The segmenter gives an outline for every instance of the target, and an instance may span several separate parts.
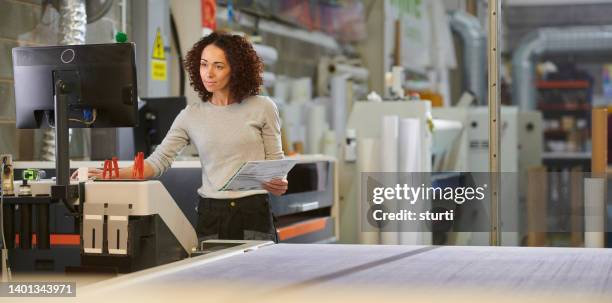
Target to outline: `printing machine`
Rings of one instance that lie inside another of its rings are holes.
[[[289,173],[287,177],[289,184],[287,192],[281,196],[271,196],[270,203],[277,222],[276,226],[280,242],[291,243],[332,243],[337,241],[339,232],[336,199],[337,191],[335,187],[336,169],[336,160],[332,157],[318,155],[300,157],[297,164]]]
[[[85,192],[81,233],[81,267],[106,267],[117,268],[119,272],[129,272],[180,260],[189,256],[197,247],[197,238],[195,230],[160,181],[153,180],[145,181],[89,181],[84,184]]]
[[[182,259],[188,257],[196,246],[197,239],[194,230],[197,218],[195,207],[198,201],[196,189],[201,185],[201,169],[197,161],[177,161],[159,180],[119,182],[115,181],[89,181],[82,184],[83,197],[79,203],[83,205],[82,214],[72,214],[60,203],[48,204],[47,229],[45,233],[49,235],[49,245],[42,248],[40,240],[48,237],[36,237],[31,234],[41,234],[32,227],[44,226],[39,221],[43,216],[29,208],[7,207],[11,202],[6,202],[5,209],[11,209],[11,220],[5,220],[5,231],[13,236],[8,238],[10,263],[14,272],[40,272],[89,271],[130,272]],[[310,156],[301,159],[288,176],[289,188],[285,195],[271,198],[271,206],[276,218],[277,231],[281,242],[301,243],[326,243],[335,242],[337,237],[337,221],[335,200],[335,161],[332,157]],[[51,163],[31,162],[16,162],[16,176],[25,168],[35,168],[46,169],[48,178],[56,175]],[[53,181],[42,180],[30,183],[32,194],[39,197],[49,195]],[[96,162],[77,162],[72,165],[79,167],[91,167],[100,164]],[[120,166],[126,166],[132,163],[120,162]],[[15,181],[16,189],[22,181]],[[17,241],[11,241],[18,234]]]
[[[78,183],[81,198],[77,204],[80,214],[74,214],[80,224],[79,242],[80,263],[57,262],[66,265],[60,270],[85,271],[130,272],[184,259],[197,249],[197,237],[194,229],[161,182],[156,180],[142,181],[125,181],[103,180]],[[7,243],[12,250],[11,259],[17,262],[16,270],[41,270],[36,266],[49,255],[54,248],[49,245],[51,237],[48,226],[45,232],[41,232],[45,216],[40,212],[32,219],[31,209],[24,207],[23,201],[6,198],[7,207],[13,215],[17,211],[21,220],[11,220],[5,223],[8,238],[13,240],[18,233],[19,243]],[[30,181],[31,196],[19,196],[14,198],[26,199],[30,197],[50,197],[52,180]],[[35,243],[31,227],[35,221],[37,228]],[[17,181],[16,185],[21,186],[23,181]],[[47,243],[47,247],[43,247],[40,243]],[[55,265],[51,260],[51,268]],[[37,257],[36,252],[42,252]]]

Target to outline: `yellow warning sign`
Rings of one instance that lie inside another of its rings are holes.
[[[166,81],[167,79],[167,70],[166,61],[159,60],[153,59],[151,62],[151,76],[153,80],[162,81]]]
[[[165,56],[164,45],[161,34],[160,28],[157,29],[156,37],[154,42],[153,49],[152,58],[154,59],[165,60]]]
[[[161,34],[160,28],[158,28],[156,34],[155,40],[153,46],[152,58],[151,63],[151,79],[159,81],[167,81],[167,65],[165,59],[164,43]]]

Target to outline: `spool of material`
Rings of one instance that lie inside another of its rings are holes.
[[[290,95],[291,83],[289,79],[285,77],[276,77],[274,84],[274,100],[278,102],[279,103],[288,103]]]
[[[321,153],[322,149],[322,142],[323,136],[327,128],[326,117],[326,110],[325,105],[319,104],[315,104],[308,107],[307,130],[307,136],[306,149],[309,154],[317,154]]]
[[[528,180],[527,185],[527,226],[528,232],[527,245],[534,247],[542,247],[546,246],[546,231],[544,222],[546,222],[547,215],[548,185],[546,167],[540,166],[528,168],[527,175]]]
[[[302,105],[288,104],[283,104],[280,109],[280,113],[282,121],[282,124],[285,129],[287,142],[291,146],[296,142],[301,142],[302,146],[305,141],[305,136],[303,136],[304,129],[303,120],[303,116]],[[294,148],[293,150],[297,152]]]
[[[392,115],[394,116],[383,116],[381,128],[381,155],[380,153],[381,172],[398,172],[398,150],[399,120],[398,116]]]
[[[344,136],[346,132],[346,124],[348,96],[347,91],[347,83],[348,75],[339,75],[331,77],[331,93],[330,91],[332,106],[332,127],[336,134],[336,142],[344,142]]]
[[[403,98],[404,96],[403,82],[404,80],[404,70],[402,66],[393,66],[392,69],[392,84],[391,88],[396,97]]]
[[[605,211],[605,197],[604,178],[585,178],[584,194],[585,200],[585,234],[584,239],[585,247],[590,248],[603,248],[605,243],[604,231],[605,229],[604,217]]]
[[[282,121],[284,125],[303,125],[303,105],[285,104],[281,107],[280,111],[283,121]]]
[[[405,118],[400,120],[398,135],[399,141],[398,145],[399,151],[398,159],[399,163],[399,172],[422,172],[421,163],[420,128],[420,120],[412,118]]]
[[[381,128],[381,142],[380,146],[381,150],[380,156],[381,166],[381,172],[385,172],[384,179],[385,186],[394,186],[398,183],[397,174],[398,169],[399,117],[394,115],[392,116],[383,116]],[[381,228],[381,243],[390,245],[399,244],[398,223],[389,221],[388,223]],[[389,200],[384,202],[383,206],[390,212],[396,212],[398,207],[397,206],[398,201],[394,200]]]
[[[336,136],[334,131],[327,129],[323,137],[322,144],[322,153],[326,155],[334,157],[338,157]]]
[[[420,153],[421,149],[420,142],[420,120],[412,118],[404,118],[399,121],[398,138],[398,144],[399,152],[398,157],[399,171],[411,173],[414,172],[421,172],[421,160]],[[419,239],[419,230],[417,222],[406,221],[402,221],[399,227],[399,244],[406,245],[415,245],[420,244]],[[410,184],[413,186],[419,186],[421,183],[419,174],[404,174],[401,183],[404,184]],[[426,201],[420,201],[407,208],[402,203],[400,209],[409,209],[418,212],[426,211],[423,207]]]
[[[597,108],[592,110],[592,159],[591,164],[592,178],[585,179],[585,238],[584,236],[585,247],[604,247],[605,243],[605,219],[603,215],[606,213],[605,204],[605,183],[607,163],[607,128],[608,112],[607,108]]]
[[[312,100],[312,80],[308,77],[303,77],[305,78],[294,79],[291,83],[290,99],[290,103],[297,104],[302,104],[308,101]]]
[[[608,137],[607,130],[608,112],[607,108],[597,108],[592,110],[592,164],[591,170],[596,177],[605,177],[605,174],[607,166],[607,143]]]
[[[358,169],[357,180],[356,184],[361,185],[361,172],[375,172],[379,171],[379,160],[380,162],[379,147],[380,141],[372,138],[360,138],[357,143],[357,147],[358,159],[357,163]],[[359,241],[362,244],[380,244],[380,230],[372,231],[365,231],[364,227],[360,226]],[[358,209],[359,215],[358,220],[360,220],[361,224],[368,224],[365,220],[367,214],[363,213],[368,208],[362,203],[366,203],[365,199],[361,195],[366,194],[366,189],[361,189],[360,192],[359,205]],[[368,204],[369,207],[372,204]]]

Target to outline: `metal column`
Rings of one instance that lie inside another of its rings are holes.
[[[498,247],[501,243],[500,220],[501,216],[500,211],[500,200],[499,196],[500,188],[500,168],[501,164],[500,159],[500,123],[499,118],[501,117],[500,110],[499,71],[500,58],[498,46],[499,42],[500,17],[501,13],[501,0],[490,0],[488,3],[488,95],[489,117],[489,161],[490,183],[491,200],[490,211],[490,245]]]

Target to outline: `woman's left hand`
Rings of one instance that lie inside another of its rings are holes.
[[[288,181],[285,179],[273,179],[271,180],[263,183],[263,188],[269,192],[274,195],[279,196],[283,194],[287,191],[288,185]]]

